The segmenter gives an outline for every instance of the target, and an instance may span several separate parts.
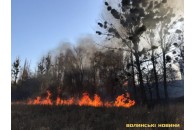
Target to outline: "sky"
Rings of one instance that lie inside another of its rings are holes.
[[[19,57],[23,63],[26,58],[29,62],[30,60],[31,69],[35,69],[35,67],[41,56],[45,55],[49,51],[57,47],[60,43],[64,42],[68,42],[75,43],[77,39],[88,34],[95,34],[96,28],[97,28],[96,23],[101,17],[101,10],[103,7],[103,0],[12,0],[11,7],[11,60],[12,64],[17,57]]]

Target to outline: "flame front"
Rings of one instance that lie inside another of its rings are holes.
[[[47,91],[47,97],[42,99],[39,95],[35,100],[29,100],[28,103],[30,105],[63,105],[74,105],[85,106],[102,107],[124,107],[128,108],[134,105],[135,105],[135,101],[130,99],[130,97],[128,93],[127,92],[126,96],[123,94],[117,97],[115,101],[113,102],[107,102],[109,101],[103,102],[101,99],[99,95],[95,94],[94,95],[93,99],[91,99],[88,93],[83,93],[81,98],[76,98],[72,97],[68,99],[62,99],[58,96],[55,102],[51,100],[51,95],[50,91]]]
[[[125,98],[124,94],[121,95],[117,97],[115,102],[114,103],[115,106],[118,107],[127,107],[128,108],[134,105],[135,103],[135,101],[134,100],[130,100],[129,97],[130,97],[128,93],[125,94],[127,95]]]
[[[50,91],[47,91],[47,97],[46,98],[42,100],[40,96],[39,96],[34,100],[30,100],[29,99],[28,104],[41,105],[52,105],[53,104],[51,99],[51,95]]]
[[[82,98],[78,101],[78,105],[81,106],[91,106],[98,107],[103,106],[103,103],[100,98],[96,93],[94,96],[94,100],[93,100],[90,98],[88,93],[83,93],[83,94]]]

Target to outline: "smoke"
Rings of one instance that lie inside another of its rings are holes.
[[[167,4],[174,9],[174,10],[177,16],[178,15],[182,15],[183,17],[184,13],[184,0],[167,0]]]
[[[70,49],[71,48],[71,44],[73,43],[67,42],[63,42],[59,44],[59,46],[52,51],[55,55],[55,52],[57,54],[61,53],[65,53],[67,49]]]
[[[90,65],[91,59],[93,55],[97,50],[97,46],[96,48],[95,41],[94,42],[93,37],[89,36],[86,36],[86,37],[79,38],[76,45],[75,49],[80,50],[80,54],[82,57],[82,61],[84,66],[86,67],[90,67]]]
[[[84,67],[90,67],[90,61],[93,55],[97,50],[97,47],[93,38],[89,35],[86,36],[82,37],[78,39],[76,43],[67,42],[63,42],[59,43],[59,45],[55,48],[50,50],[44,55],[40,59],[40,61],[43,57],[47,57],[48,53],[51,57],[51,59],[53,63],[55,62],[60,55],[61,54],[65,55],[70,50],[75,57],[75,58],[79,60],[80,57],[82,59],[82,63]]]

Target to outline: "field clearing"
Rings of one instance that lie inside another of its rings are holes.
[[[166,124],[167,123],[172,124],[176,123],[180,124],[180,128],[163,128],[166,129],[183,129],[184,115],[184,108],[183,110],[184,104],[182,103],[178,103],[174,104],[171,104],[167,106],[161,106],[163,105],[155,106],[153,110],[143,106],[134,106],[130,108],[115,108],[117,107],[109,108],[101,107],[97,108],[93,107],[88,107],[82,106],[84,107],[74,106],[43,106],[39,105],[35,106],[31,105],[20,105],[12,104],[11,111],[11,117],[12,121],[11,124],[12,130],[126,130],[132,128],[126,128],[126,123],[157,124],[162,123]],[[150,130],[156,128],[134,128],[138,130],[141,129],[143,130],[146,129]]]

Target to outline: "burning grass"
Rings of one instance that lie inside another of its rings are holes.
[[[69,106],[61,105],[31,105],[13,104],[11,108],[12,112],[11,116],[12,120],[11,125],[13,130],[114,130],[128,130],[125,126],[126,123],[178,123],[182,126],[179,128],[169,128],[172,129],[183,129],[184,115],[183,103],[174,103],[167,105],[158,105],[153,108],[155,109],[149,109],[146,107],[137,105],[130,108],[116,107],[97,107],[83,106],[73,105]],[[144,128],[137,128],[143,130]],[[152,128],[147,128],[148,130]]]
[[[65,105],[74,105],[85,106],[102,107],[124,107],[128,108],[133,106],[134,104],[135,106],[135,101],[130,99],[130,95],[128,93],[124,94],[118,96],[114,102],[110,102],[108,101],[104,102],[102,101],[100,96],[96,94],[95,93],[93,99],[91,98],[90,97],[88,93],[83,93],[81,98],[72,97],[68,99],[62,99],[58,96],[55,102],[51,99],[51,95],[52,95],[49,90],[48,92],[47,90],[47,96],[46,98],[42,98],[39,96],[35,99],[30,99],[27,104],[32,105]]]

